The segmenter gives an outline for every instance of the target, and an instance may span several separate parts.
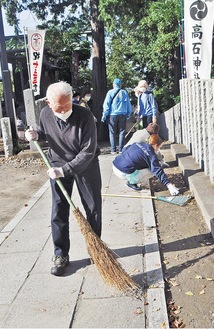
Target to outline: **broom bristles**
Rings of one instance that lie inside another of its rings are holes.
[[[132,292],[137,292],[141,291],[141,289],[126,272],[122,267],[115,257],[112,251],[107,246],[95,233],[88,222],[77,207],[73,212],[79,226],[81,233],[84,235],[87,247],[88,252],[103,280],[107,284],[113,286],[119,290],[127,293]]]

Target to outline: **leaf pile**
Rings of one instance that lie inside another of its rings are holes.
[[[185,325],[181,319],[179,319],[179,315],[181,308],[180,306],[176,306],[173,300],[172,299],[168,299],[170,300],[167,300],[167,306],[169,321],[170,328],[185,328]]]

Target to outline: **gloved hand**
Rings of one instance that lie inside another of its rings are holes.
[[[25,131],[25,137],[30,143],[30,141],[34,141],[38,140],[38,135],[36,131],[31,127],[29,129]]]
[[[179,194],[179,189],[174,186],[174,185],[170,183],[166,185],[168,186],[167,187],[169,191],[172,196]]]
[[[47,173],[50,178],[54,180],[55,179],[57,179],[61,177],[64,177],[64,173],[62,167],[54,167],[49,169],[48,169]]]

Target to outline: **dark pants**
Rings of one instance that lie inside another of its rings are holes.
[[[110,115],[108,122],[109,132],[109,136],[111,147],[111,151],[115,152],[116,150],[116,141],[117,131],[119,134],[119,150],[121,153],[124,145],[125,139],[126,122],[127,120],[125,115]]]
[[[152,122],[152,115],[148,115],[150,116],[143,116],[142,120],[143,122],[143,128],[146,128],[150,122],[151,124]]]
[[[86,213],[86,217],[94,232],[100,237],[101,235],[101,214],[102,210],[101,187],[101,177],[98,159],[96,158],[88,167],[86,170],[77,175],[68,177],[60,178],[70,197],[72,195],[73,185],[75,180],[82,203]],[[54,247],[54,254],[64,257],[68,255],[70,247],[69,228],[69,220],[70,206],[64,196],[55,180],[50,180],[52,193],[52,211],[51,220],[52,236]]]

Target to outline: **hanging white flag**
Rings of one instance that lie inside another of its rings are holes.
[[[186,74],[187,78],[194,79],[210,79],[211,75],[212,55],[212,39],[213,35],[214,13],[214,0],[194,1],[196,0],[184,0],[184,43],[185,47],[186,69]]]
[[[28,30],[28,43],[29,55],[30,75],[31,87],[34,91],[34,95],[39,95],[40,93],[40,85],[41,73],[43,56],[44,46],[45,30],[35,30],[37,31]]]

